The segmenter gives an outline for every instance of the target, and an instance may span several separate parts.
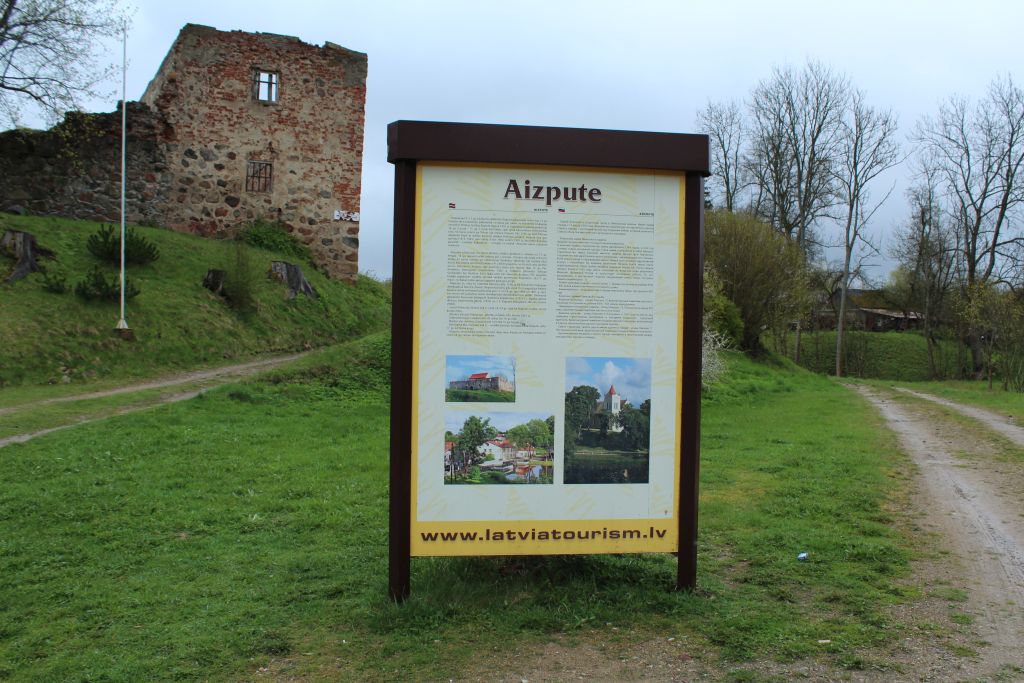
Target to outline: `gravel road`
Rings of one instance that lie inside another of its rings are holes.
[[[898,438],[902,449],[912,458],[918,469],[919,507],[923,528],[938,532],[941,544],[963,570],[961,581],[969,597],[964,609],[974,616],[974,627],[981,641],[980,656],[949,681],[991,676],[1014,671],[1014,667],[1024,667],[1024,468],[1019,460],[1000,458],[985,452],[977,433],[931,410],[866,387],[856,389],[877,408]],[[1024,430],[1001,415],[909,390],[914,397],[936,403],[979,421],[983,429],[993,430],[1016,446],[1024,449]]]

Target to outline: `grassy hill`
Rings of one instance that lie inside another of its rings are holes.
[[[925,381],[933,379],[929,365],[927,343],[921,334],[910,332],[875,332],[849,331],[846,336],[846,375],[853,377],[905,381]],[[836,333],[832,331],[804,332],[801,341],[801,365],[815,372],[833,374],[835,370]],[[941,377],[953,377],[957,375],[958,365],[961,361],[955,341],[941,340],[936,355],[936,364]]]
[[[756,363],[738,353],[727,354],[728,373],[703,399],[699,578],[696,593],[672,592],[677,560],[670,555],[419,558],[413,562],[413,593],[402,607],[387,600],[388,394],[391,338],[382,333],[314,352],[289,367],[180,403],[59,432],[4,449],[5,468],[0,478],[0,614],[10,615],[0,633],[0,679],[20,680],[271,680],[498,680],[515,670],[508,653],[512,641],[522,662],[541,655],[551,642],[586,643],[613,656],[671,637],[692,654],[729,672],[728,681],[767,680],[743,664],[748,659],[804,660],[843,676],[892,666],[884,654],[911,632],[891,608],[914,599],[914,589],[903,586],[910,549],[891,516],[901,460],[872,410],[840,384],[783,362]]]
[[[86,302],[71,291],[59,294],[47,290],[39,273],[0,289],[0,387],[21,384],[83,382],[103,377],[132,378],[199,366],[240,360],[261,353],[299,350],[344,340],[387,326],[390,314],[390,293],[383,284],[362,276],[354,285],[330,280],[304,262],[302,270],[321,296],[315,301],[302,296],[287,302],[285,285],[266,276],[271,260],[297,260],[282,253],[245,246],[243,256],[249,265],[254,311],[241,313],[201,286],[208,268],[234,268],[238,257],[236,243],[207,239],[156,228],[137,227],[138,233],[159,246],[160,256],[152,265],[129,267],[128,276],[142,291],[127,303],[126,318],[138,340],[125,343],[112,334],[120,313],[118,302]],[[43,261],[49,273],[62,273],[71,289],[99,263],[86,249],[86,240],[102,226],[94,222],[0,214],[0,235],[8,228],[34,233],[40,245],[55,252],[56,259]],[[0,256],[0,279],[5,277],[14,260]],[[116,277],[117,268],[103,266],[108,278]]]

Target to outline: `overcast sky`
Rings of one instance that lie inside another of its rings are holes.
[[[651,398],[651,360],[644,358],[567,357],[566,362],[566,374],[564,386],[566,392],[577,386],[589,385],[598,389],[602,397],[614,386],[617,393],[635,407],[639,407],[642,402]]]
[[[1021,31],[1024,26],[1024,1],[867,0],[629,1],[468,2],[360,0],[356,2],[139,0],[129,37],[128,98],[138,100],[183,24],[191,22],[219,28],[288,34],[318,45],[328,40],[368,54],[369,66],[363,170],[360,268],[384,277],[391,274],[392,167],[386,162],[386,124],[397,119],[412,119],[681,132],[696,132],[695,113],[711,99],[743,98],[776,65],[801,65],[811,57],[847,75],[875,106],[890,107],[898,114],[903,138],[921,116],[935,111],[939,101],[955,93],[976,99],[998,73],[1024,79]],[[895,180],[897,187],[885,210],[874,219],[874,234],[883,236],[905,213],[903,170],[875,190],[882,195]],[[94,111],[113,111],[115,101],[89,103]]]

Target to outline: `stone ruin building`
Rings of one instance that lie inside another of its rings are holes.
[[[485,372],[480,372],[469,375],[465,380],[454,380],[449,382],[449,388],[455,390],[486,390],[510,392],[515,392],[515,385],[503,375],[495,375]]]
[[[366,86],[367,56],[328,42],[321,48],[289,36],[221,30],[189,23],[181,31],[139,102],[128,102],[127,221],[211,236],[226,236],[253,220],[278,222],[310,248],[317,265],[334,278],[352,279],[358,271],[359,203]],[[69,113],[62,123],[47,131],[13,130],[0,133],[0,209],[104,221],[120,220],[120,152],[121,110],[103,114]]]

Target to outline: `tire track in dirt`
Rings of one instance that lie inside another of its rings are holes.
[[[155,389],[167,388],[186,384],[199,385],[194,388],[163,396],[154,401],[145,401],[141,404],[124,406],[86,418],[39,430],[0,438],[0,448],[17,443],[22,443],[54,432],[89,423],[156,407],[162,405],[187,400],[211,389],[241,378],[294,361],[308,354],[308,351],[299,353],[260,359],[240,364],[178,374],[154,380],[122,386],[111,389],[31,402],[0,409],[0,416],[52,404],[88,400]]]
[[[144,405],[128,406],[112,410],[112,411],[91,417],[77,420],[69,423],[39,430],[0,438],[0,448],[17,443],[23,443],[37,437],[43,436],[51,433],[117,416],[133,413],[171,403],[179,402],[195,397],[219,384],[189,391],[177,393],[162,397],[158,400]]]
[[[1018,426],[1010,419],[993,412],[977,407],[959,404],[939,397],[904,388],[895,388],[896,390],[943,406],[979,421],[1024,449],[1024,427]]]
[[[188,383],[231,378],[250,375],[260,370],[267,369],[301,358],[310,352],[306,351],[298,353],[259,359],[244,363],[171,375],[158,379],[126,385],[105,390],[47,399],[0,408],[1,415],[52,404],[102,398],[122,394],[169,387]]]
[[[1000,463],[979,452],[975,438],[961,428],[919,408],[895,401],[891,396],[867,387],[859,386],[855,389],[880,412],[918,469],[917,483],[922,500],[923,527],[938,530],[944,547],[965,571],[959,580],[968,593],[968,602],[965,606],[975,616],[974,629],[984,642],[979,659],[966,667],[965,676],[992,675],[1009,667],[1024,667],[1024,510],[1019,494],[1024,488],[1024,469],[1018,463]],[[941,400],[935,401],[978,419],[988,428],[995,429],[993,422],[1014,427],[1001,418],[986,411],[984,420],[973,414],[977,409]],[[936,398],[920,395],[929,400]]]

